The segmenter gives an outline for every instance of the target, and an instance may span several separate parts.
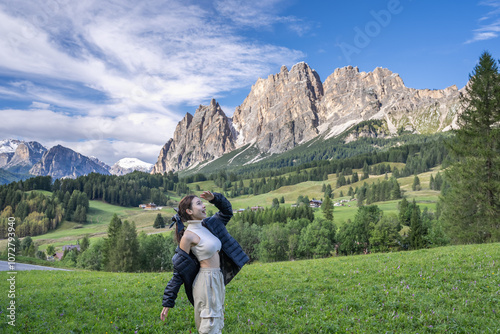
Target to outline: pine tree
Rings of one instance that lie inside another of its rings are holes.
[[[401,201],[399,203],[399,223],[403,226],[408,226],[410,225],[411,213],[409,209],[409,205],[408,202],[404,196]]]
[[[110,263],[113,271],[131,272],[138,269],[139,263],[139,243],[137,239],[137,235],[135,223],[130,224],[128,221],[124,221],[117,238],[116,247],[112,250]]]
[[[358,193],[357,191],[357,203],[358,207],[362,207],[363,205],[364,200],[365,200],[366,189],[363,185],[362,189],[361,187]]]
[[[122,227],[122,222],[120,218],[115,213],[112,218],[108,227],[108,237],[105,242],[103,249],[103,258],[102,263],[105,269],[109,270],[113,270],[113,265],[114,265],[111,261],[113,251],[116,247],[117,239]]]
[[[420,181],[417,175],[415,175],[414,180],[412,185],[412,189],[413,191],[417,191],[421,190],[420,183]]]
[[[53,256],[55,253],[55,247],[51,244],[49,244],[46,249],[46,255],[49,256]]]
[[[90,242],[89,236],[88,234],[84,236],[81,241],[79,241],[81,251],[83,252],[87,250],[89,248]]]
[[[434,184],[435,190],[436,190],[440,191],[442,187],[443,182],[443,178],[440,172],[438,172],[434,180]]]
[[[333,220],[333,210],[334,208],[331,200],[330,197],[325,197],[325,199],[321,206],[322,209],[326,220],[331,221]]]
[[[402,197],[401,192],[400,186],[396,178],[392,176],[390,180],[391,184],[390,195],[390,199],[399,199]]]
[[[370,168],[366,161],[364,162],[363,171],[363,175],[361,179],[362,180],[369,178],[369,174]]]
[[[272,203],[272,208],[277,209],[279,208],[279,202],[278,198],[273,198]]]
[[[424,236],[427,234],[423,225],[420,209],[416,204],[415,199],[411,205],[410,204],[411,209],[410,226],[409,241],[412,249],[420,249],[425,247]]]
[[[333,198],[333,192],[332,188],[330,184],[329,184],[325,187],[324,196],[326,197]]]
[[[359,176],[357,172],[354,172],[352,176],[352,183],[358,182],[359,180]]]
[[[153,226],[155,228],[161,228],[165,226],[165,223],[163,218],[160,213],[158,213],[155,219]]]
[[[87,221],[87,216],[86,209],[84,206],[80,205],[78,205],[73,215],[72,220],[75,222],[82,223],[86,223]]]
[[[450,152],[456,160],[445,174],[446,182],[449,187],[443,195],[443,206],[441,218],[453,242],[462,243],[500,241],[500,130],[499,126],[500,118],[500,75],[497,63],[488,52],[484,52],[481,56],[471,75],[462,100],[464,110],[458,117],[459,130],[454,130],[455,136],[449,144]]]

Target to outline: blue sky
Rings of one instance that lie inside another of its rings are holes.
[[[336,68],[352,65],[366,72],[381,66],[399,74],[407,87],[422,89],[442,89],[452,85],[462,88],[482,52],[487,49],[496,59],[500,59],[500,0],[481,1],[375,0],[356,1],[278,0],[215,0],[211,1],[157,0],[134,1],[130,0],[0,0],[0,139],[36,140],[48,147],[61,144],[111,164],[124,157],[135,157],[151,163],[156,162],[160,149],[172,135],[176,125],[187,112],[193,113],[200,104],[208,105],[211,98],[216,98],[227,115],[232,115],[235,107],[241,104],[257,79],[279,72],[281,65],[291,66],[303,60],[317,71],[323,82]]]

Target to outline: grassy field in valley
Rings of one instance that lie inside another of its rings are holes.
[[[408,252],[389,253],[263,264],[257,263],[246,266],[227,287],[225,325],[224,333],[496,333],[500,333],[500,244],[455,246]],[[64,272],[32,271],[16,273],[16,328],[7,324],[7,298],[1,298],[0,311],[2,318],[0,333],[195,333],[192,307],[181,288],[175,309],[170,310],[168,321],[163,324],[159,319],[163,289],[171,276],[170,272],[154,273],[112,273],[81,271]],[[9,289],[6,271],[0,274],[0,289],[6,296]]]
[[[41,251],[45,250],[50,243],[55,246],[57,251],[61,250],[63,245],[76,244],[78,240],[88,234],[92,241],[96,239],[106,237],[108,226],[113,214],[117,214],[122,220],[127,220],[136,224],[137,232],[154,233],[170,233],[165,229],[156,229],[152,226],[157,214],[161,213],[168,220],[174,213],[173,207],[166,207],[159,211],[149,211],[138,208],[129,208],[112,205],[99,201],[90,201],[87,224],[64,221],[58,229],[43,235],[32,237]],[[326,181],[309,181],[289,186],[285,186],[265,194],[241,196],[230,199],[234,210],[243,209],[254,206],[271,207],[274,198],[285,198],[285,206],[289,206],[296,202],[299,195],[306,195],[311,199],[322,199],[324,195],[322,191],[323,184],[330,184],[334,190],[335,197],[334,202],[344,199],[351,199],[347,195],[349,187],[360,187],[365,183],[370,184],[384,179],[385,175],[375,176],[371,175],[369,179],[364,180],[338,188],[336,188],[337,176],[331,173]],[[431,211],[435,211],[435,204],[438,200],[439,192],[428,189],[430,174],[435,175],[440,168],[435,168],[429,172],[419,174],[422,190],[418,191],[411,191],[414,176],[398,178],[403,193],[409,201],[415,200],[421,208],[428,207]],[[335,207],[334,212],[334,220],[338,227],[349,219],[353,220],[358,209],[356,201],[348,203],[351,206]],[[399,200],[374,203],[386,214],[397,214]],[[215,186],[214,181],[203,181],[190,184],[190,188],[194,190],[197,186],[202,190],[223,191]],[[314,214],[319,218],[323,217],[322,209],[316,209]],[[7,244],[6,240],[0,240],[0,249],[4,250]],[[172,200],[179,201],[180,197],[170,194]],[[216,210],[212,205],[206,205],[214,214]],[[390,164],[401,168],[402,164]],[[345,196],[340,198],[341,190]],[[362,170],[354,170],[361,174]],[[47,196],[51,192],[44,192]],[[245,184],[249,183],[248,179]]]

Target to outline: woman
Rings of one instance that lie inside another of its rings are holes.
[[[176,236],[179,244],[172,259],[174,267],[174,275],[165,288],[162,305],[164,306],[160,317],[162,321],[166,319],[170,308],[174,307],[176,297],[181,285],[184,284],[186,293],[195,310],[195,323],[199,333],[220,333],[224,325],[224,309],[225,287],[249,259],[235,239],[228,233],[225,226],[233,214],[230,202],[221,194],[204,191],[199,197],[191,195],[184,197],[179,204],[177,215],[172,218],[173,222],[171,226],[176,223]],[[201,199],[207,200],[218,208],[219,212],[207,219],[206,214],[206,208]],[[184,222],[189,226],[184,233]]]

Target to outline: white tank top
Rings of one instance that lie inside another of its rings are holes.
[[[211,233],[207,228],[202,225],[202,221],[188,221],[188,226],[186,230],[198,235],[200,239],[199,243],[195,246],[191,247],[192,251],[199,261],[211,258],[215,253],[221,249],[221,244],[220,240]]]

